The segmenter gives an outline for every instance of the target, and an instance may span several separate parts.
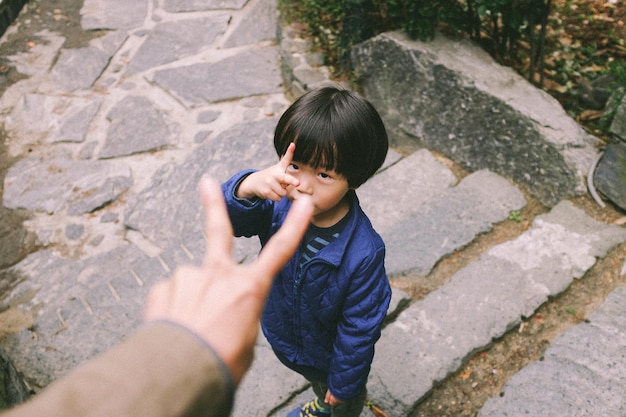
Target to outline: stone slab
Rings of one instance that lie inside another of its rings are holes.
[[[282,81],[279,68],[277,47],[271,46],[258,47],[214,63],[200,63],[182,67],[161,70],[154,73],[154,82],[186,103],[191,106],[256,95],[282,93],[281,85]],[[263,74],[262,78],[259,74]]]
[[[180,59],[194,55],[212,45],[218,36],[222,35],[227,28],[231,16],[225,13],[213,16],[165,22],[158,24],[149,34],[142,45],[134,55],[127,68],[128,73],[140,72],[157,66],[173,62]]]
[[[177,143],[176,133],[179,126],[174,122],[168,122],[163,112],[159,110],[150,99],[140,96],[128,96],[123,99],[108,113],[107,118],[110,122],[105,142],[99,153],[99,158],[111,158],[129,155],[136,153],[152,151]]]
[[[21,208],[48,213],[56,213],[66,210],[71,215],[77,215],[90,212],[116,200],[119,195],[129,188],[132,182],[130,168],[122,162],[88,161],[83,160],[77,161],[60,157],[45,159],[32,157],[20,160],[10,168],[4,180],[4,188],[3,203],[5,207],[13,209]]]
[[[224,48],[229,48],[259,43],[263,41],[271,40],[275,40],[276,36],[278,16],[275,0],[257,2],[248,9],[236,28],[224,43]]]
[[[594,265],[596,257],[603,257],[613,246],[626,241],[626,230],[614,225],[607,225],[594,220],[568,202],[561,202],[549,213],[536,218],[531,228],[516,239],[494,247],[475,262],[457,272],[447,284],[415,303],[399,315],[397,319],[384,329],[382,338],[378,343],[369,383],[371,399],[391,415],[404,416],[439,382],[458,369],[471,354],[488,346],[493,340],[520,323],[522,318],[531,314],[550,297],[556,296]]]
[[[51,72],[51,76],[55,83],[55,86],[66,92],[89,89],[103,72],[108,64],[110,57],[103,51],[95,47],[87,47],[75,49],[63,49],[56,63]]]
[[[17,138],[23,135],[27,138],[31,138],[30,142],[35,143],[39,140],[47,136],[51,120],[46,115],[54,113],[54,109],[58,108],[59,99],[49,98],[41,94],[24,94],[17,102],[11,113],[5,119],[5,127],[9,135]]]
[[[157,262],[147,263],[151,260],[133,244],[85,259],[73,260],[64,258],[50,250],[37,251],[10,269],[14,274],[29,277],[16,286],[7,297],[7,301],[24,298],[26,293],[28,301],[20,304],[23,311],[33,315],[34,325],[3,341],[3,345],[25,377],[39,386],[44,386],[64,375],[72,368],[106,350],[131,333],[141,322],[141,310],[150,283],[168,276],[169,272]],[[153,277],[142,286],[130,272],[131,270],[144,277]],[[129,283],[125,286],[120,284],[120,279]]]
[[[370,179],[356,191],[363,209],[367,214],[376,230],[381,234],[400,221],[409,219],[414,214],[419,211],[420,206],[453,185],[457,184],[457,179],[449,168],[437,161],[433,154],[427,150],[423,149],[415,152],[409,156],[398,161]]]
[[[125,226],[138,231],[151,242],[165,243],[168,248],[179,244],[179,236],[186,236],[191,240],[193,235],[201,238],[202,211],[199,204],[180,204],[181,201],[191,202],[198,201],[197,185],[203,175],[208,175],[222,182],[242,169],[251,168],[262,169],[278,161],[273,146],[273,132],[277,119],[270,118],[259,121],[241,124],[219,135],[208,143],[201,145],[182,163],[165,165],[155,174],[150,185],[137,196],[129,201],[125,215]],[[249,259],[258,249],[255,239],[247,239],[255,249],[248,249],[234,256],[239,259]],[[189,241],[184,243],[190,250],[199,246],[198,242]]]
[[[20,142],[23,147],[43,141],[51,143],[60,142],[83,142],[86,137],[90,123],[98,112],[102,102],[100,97],[87,98],[59,96],[48,96],[41,94],[24,94],[18,101],[5,121],[5,127],[10,137]]]
[[[58,128],[52,130],[49,134],[47,139],[49,143],[64,142],[73,142],[80,143],[86,140],[89,127],[92,121],[101,107],[102,100],[98,98],[88,99],[81,99],[77,98],[72,100],[71,104],[61,117],[58,118]]]
[[[545,352],[542,360],[529,365],[513,376],[505,386],[500,397],[495,397],[488,400],[479,413],[478,417],[503,416],[518,417],[531,415],[538,417],[554,416],[557,409],[559,414],[575,417],[592,416],[622,416],[626,410],[626,320],[626,286],[622,286],[612,292],[598,309],[588,317],[586,321],[571,328],[556,338]]]
[[[390,277],[411,273],[426,276],[441,259],[466,246],[478,235],[489,231],[495,224],[506,220],[511,211],[521,209],[526,203],[522,193],[507,180],[489,171],[483,170],[471,174],[462,180],[458,186],[442,190],[441,194],[415,209],[411,217],[398,222],[381,234],[387,245],[386,268]]]
[[[80,11],[81,17],[81,25],[84,30],[113,29],[126,30],[141,27],[147,15],[148,6],[148,2],[144,0],[131,1],[125,0],[109,0],[105,1],[95,0],[85,0]]]

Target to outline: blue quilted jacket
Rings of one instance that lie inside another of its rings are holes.
[[[298,272],[300,249],[278,274],[271,289],[262,318],[262,329],[273,349],[293,364],[315,368],[328,376],[326,382],[334,396],[345,401],[355,398],[365,387],[374,353],[374,345],[380,336],[382,323],[387,311],[391,296],[391,291],[384,267],[385,248],[381,237],[376,233],[367,217],[361,209],[355,193],[350,191],[352,197],[350,219],[338,238],[323,249]],[[267,200],[246,201],[235,198],[234,192],[239,183],[253,171],[247,170],[236,175],[222,185],[235,236],[258,236],[263,246],[283,223],[291,204],[287,197],[278,202]]]

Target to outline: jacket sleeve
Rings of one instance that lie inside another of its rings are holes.
[[[356,271],[351,281],[343,309],[343,314],[338,325],[330,371],[327,383],[331,392],[335,397],[345,401],[352,400],[365,388],[374,354],[374,345],[381,335],[382,324],[385,319],[391,297],[391,290],[384,266],[385,250],[382,246],[371,256],[365,257],[363,263]]]
[[[170,323],[156,322],[145,326],[132,337],[99,357],[83,364],[67,376],[52,384],[29,401],[2,415],[2,417],[105,417],[109,416],[130,417],[174,417],[182,416],[225,417],[229,415],[233,403],[234,388],[230,374],[225,366],[209,346],[197,336],[186,329]]]
[[[246,170],[236,174],[228,180],[222,186],[222,191],[224,195],[228,213],[233,227],[234,236],[239,237],[243,236],[248,237],[255,236],[259,236],[263,239],[270,227],[274,201],[258,199],[250,200],[237,198],[235,193],[240,183],[255,170]]]

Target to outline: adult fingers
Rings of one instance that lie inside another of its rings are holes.
[[[151,320],[156,319],[166,314],[170,306],[171,296],[171,291],[170,289],[171,285],[170,281],[161,281],[152,287],[149,293],[144,306],[144,320]]]
[[[303,195],[302,198],[297,199],[293,204],[284,222],[279,230],[264,247],[254,265],[255,270],[262,271],[267,280],[264,282],[268,289],[276,274],[293,255],[310,223],[313,213],[313,204],[311,198]]]
[[[231,252],[233,240],[233,235],[232,226],[228,215],[221,188],[218,182],[213,179],[207,178],[203,178],[199,184],[199,188],[205,213],[205,225],[206,251],[204,261],[205,265],[211,259],[221,260],[226,259],[231,259]]]

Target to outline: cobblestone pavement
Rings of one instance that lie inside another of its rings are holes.
[[[33,315],[34,325],[4,340],[3,346],[29,380],[43,387],[78,364],[124,339],[140,324],[141,308],[151,284],[170,275],[177,264],[197,262],[203,254],[202,217],[196,194],[197,181],[206,173],[222,181],[239,169],[264,167],[275,161],[271,140],[277,118],[290,102],[283,86],[275,2],[256,0],[109,0],[85,0],[80,12],[82,29],[91,33],[87,45],[68,49],[61,34],[43,30],[30,52],[6,57],[26,77],[10,86],[0,99],[9,152],[17,161],[5,176],[3,206],[34,212],[27,225],[41,243],[41,248],[10,269],[19,278],[7,299]],[[550,298],[559,294],[617,245],[626,241],[625,228],[596,221],[565,200],[534,220],[528,230],[513,240],[495,246],[418,302],[396,288],[390,314],[393,318],[379,343],[369,382],[369,398],[393,416],[406,416],[436,384],[458,369],[465,359],[514,327]],[[359,191],[360,200],[388,245],[387,270],[392,280],[409,272],[426,277],[440,260],[459,250],[527,204],[522,192],[512,183],[489,170],[478,171],[460,179],[427,148],[405,156],[392,149],[384,168]],[[626,315],[626,291],[620,287],[585,323],[575,326],[552,343],[543,360],[524,369],[511,380],[505,396],[488,401],[480,416],[521,415],[623,416],[626,411]],[[279,416],[311,394],[304,380],[279,364],[263,339],[258,342],[255,363],[238,391],[234,417]],[[256,256],[257,242],[238,239],[234,256],[243,262]]]

